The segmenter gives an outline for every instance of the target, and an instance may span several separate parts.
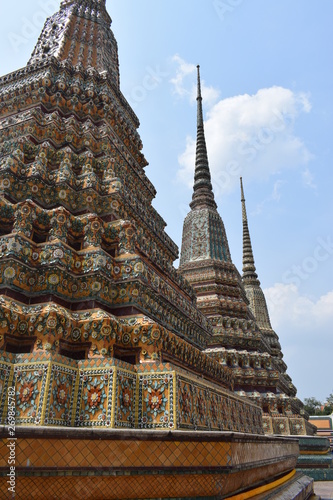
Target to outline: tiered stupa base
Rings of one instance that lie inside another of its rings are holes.
[[[300,455],[297,464],[297,469],[304,474],[305,474],[317,481],[333,481],[333,457],[331,452],[329,439],[327,438],[315,436],[305,436],[300,438],[299,442],[300,450]]]
[[[18,427],[16,431],[16,499],[50,500],[55,499],[68,500],[83,499],[87,500],[156,499],[203,499],[250,498],[272,498],[307,499],[313,492],[313,480],[295,475],[295,468],[299,451],[297,440],[288,438],[221,432],[126,430],[78,429],[74,428],[62,429],[51,427]],[[8,498],[7,469],[6,465],[8,452],[6,444],[9,429],[2,426],[0,497]],[[289,496],[283,496],[282,492],[288,492]],[[239,496],[242,492],[246,492],[244,496]]]
[[[1,378],[0,395],[0,424],[10,423],[12,413],[15,408],[15,428],[28,425],[34,428],[40,426],[59,426],[65,432],[68,427],[89,428],[106,428],[173,430],[228,431],[263,435],[261,409],[250,401],[234,394],[213,381],[170,363],[151,362],[134,365],[117,359],[98,356],[83,360],[74,360],[56,353],[42,351],[23,354],[7,353],[0,351],[0,374]]]
[[[314,432],[313,426],[304,418],[300,415],[294,414],[289,415],[263,415],[263,426],[265,434],[269,435],[273,434],[278,435],[291,436],[289,435],[298,436],[313,436]]]
[[[300,482],[294,474],[299,453],[298,440],[294,438],[263,436],[261,409],[252,402],[227,390],[212,379],[201,376],[170,363],[153,362],[134,364],[108,357],[98,356],[82,360],[70,359],[60,353],[42,351],[22,354],[0,352],[0,368],[2,384],[1,410],[0,485],[0,498],[8,498],[11,476],[9,466],[13,465],[15,499],[81,500],[170,499],[225,499],[246,492],[246,498],[266,498],[275,491],[296,491],[291,498],[308,499],[314,480],[302,477]]]

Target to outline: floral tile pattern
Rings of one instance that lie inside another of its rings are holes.
[[[77,392],[76,387],[76,382],[78,375],[78,369],[73,368],[53,363],[52,366],[48,390],[48,396],[46,406],[46,413],[44,421],[44,425],[58,425],[71,426],[74,424],[75,412],[75,396]]]
[[[271,417],[267,415],[263,415],[263,427],[265,434],[273,434],[273,426],[272,419]]]
[[[273,430],[274,434],[286,435],[290,435],[289,420],[287,417],[276,417],[272,420],[273,426]]]
[[[84,427],[95,426],[103,426],[110,427],[112,418],[112,398],[112,393],[114,372],[114,368],[102,368],[100,369],[86,369],[80,370],[80,382],[78,394],[78,398],[79,404],[77,408],[76,421],[76,425]]]
[[[175,429],[232,430],[261,433],[261,413],[256,405],[231,393],[236,383],[245,376],[275,388],[280,378],[268,354],[265,359],[254,350],[262,351],[260,332],[248,310],[237,272],[231,263],[227,240],[222,220],[215,210],[197,211],[189,216],[193,223],[185,238],[185,260],[207,253],[214,259],[212,270],[198,269],[204,286],[216,276],[223,315],[216,315],[216,325],[204,315],[212,300],[205,294],[201,310],[196,301],[196,292],[173,263],[178,257],[178,248],[165,231],[166,223],[153,206],[155,191],[144,170],[147,165],[138,131],[139,121],[120,91],[117,43],[111,31],[104,0],[62,3],[59,12],[47,20],[28,65],[21,70],[0,79],[0,394],[1,412],[5,409],[8,383],[15,385],[17,425]],[[255,361],[224,352],[212,354],[208,348],[221,334],[226,332],[225,342],[234,337],[254,354]],[[198,261],[190,263],[189,278]],[[224,257],[226,266],[218,265],[218,259]]]
[[[193,388],[192,384],[182,379],[178,378],[178,423],[179,427],[183,426],[187,428],[192,428],[195,424],[194,401]]]
[[[19,364],[15,365],[14,372],[14,383],[16,391],[16,424],[34,424],[38,425],[42,423],[42,418],[43,408],[45,407],[46,389],[47,376],[49,367],[49,363],[33,363],[21,365]]]
[[[116,370],[116,381],[115,404],[115,417],[114,426],[121,428],[135,428],[135,411],[137,404],[136,392],[137,382],[137,374],[133,372],[122,370],[118,368]]]
[[[169,363],[147,363],[136,366],[123,361],[112,358],[97,357],[80,361],[76,361],[54,353],[42,351],[1,357],[15,363],[0,362],[2,396],[6,393],[5,384],[9,384],[11,369],[14,373],[13,383],[16,389],[17,425],[28,424],[57,426],[98,427],[113,428],[229,430],[260,433],[262,426],[260,409],[256,406],[245,402],[231,393],[219,390],[218,386],[213,384],[207,386],[187,376],[184,371],[174,367]]]
[[[12,364],[9,362],[2,361],[0,356],[0,423],[5,424],[7,416],[7,410],[6,412],[8,402],[7,400],[8,388],[10,384],[12,377],[13,373]]]
[[[174,373],[161,373],[148,375],[139,375],[139,387],[138,424],[139,428],[148,429],[175,428],[174,415]]]
[[[177,403],[177,425],[179,429],[225,430],[236,431],[241,428],[241,432],[259,433],[262,426],[262,420],[261,411],[257,406],[250,407],[245,403],[240,400],[235,398],[231,393],[223,392],[216,389],[206,387],[195,380],[181,375],[177,375],[178,402]]]
[[[292,435],[307,435],[305,423],[303,419],[298,417],[290,417],[288,418],[290,431]]]

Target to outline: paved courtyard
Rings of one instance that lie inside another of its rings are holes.
[[[317,495],[321,497],[321,500],[324,500],[333,499],[333,482],[329,481],[324,481],[320,482],[315,482],[314,485],[314,490],[316,494]]]

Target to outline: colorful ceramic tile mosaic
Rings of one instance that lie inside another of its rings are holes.
[[[117,369],[116,374],[116,378],[114,420],[114,427],[119,428],[134,428],[136,425],[137,392],[137,374],[127,370]]]
[[[78,373],[77,369],[65,365],[61,365],[56,363],[52,363],[51,373],[48,391],[48,398],[46,402],[46,408],[44,420],[44,425],[61,425],[74,426],[76,396],[77,392],[77,385]]]
[[[153,207],[155,189],[144,172],[147,163],[138,131],[139,121],[120,90],[118,50],[104,0],[61,0],[59,11],[47,19],[30,59],[24,68],[0,79],[0,425],[0,496],[4,499],[8,491],[8,433],[15,414],[15,499],[60,498],[64,500],[150,498],[224,498],[285,476],[288,482],[297,462],[298,446],[296,440],[264,436],[264,432],[304,432],[293,385],[287,374],[276,334],[257,317],[258,285],[251,299],[254,271],[247,240],[246,287],[231,260],[225,228],[214,201],[204,134],[201,91],[198,77],[198,134],[194,189],[191,211],[185,220],[180,269],[173,267],[179,250],[165,231],[166,223]],[[312,489],[310,481],[297,490]]]
[[[292,415],[303,420],[302,403],[296,396],[296,389],[287,373],[278,337],[271,326],[266,302],[255,268],[245,204],[243,185],[241,180],[243,226],[243,274],[242,279],[231,259],[227,238],[223,222],[217,210],[212,187],[204,129],[200,75],[198,66],[197,125],[197,139],[194,183],[191,209],[184,221],[179,271],[192,285],[196,294],[198,307],[209,319],[213,328],[213,338],[208,341],[206,352],[223,365],[231,368],[237,393],[250,399],[260,405],[264,412],[274,419],[282,414],[287,419]],[[298,434],[302,428],[286,425],[282,428],[277,420],[275,427],[287,434],[291,429]],[[265,432],[275,432],[271,426],[265,425]],[[306,426],[311,434],[315,431],[311,426]]]
[[[250,310],[237,270],[232,263],[225,228],[217,210],[212,189],[203,126],[200,80],[198,98],[198,151],[191,211],[185,222],[180,272],[172,264],[178,256],[178,248],[165,231],[166,224],[152,205],[156,192],[144,171],[146,164],[138,131],[139,121],[120,91],[117,43],[110,29],[110,20],[103,1],[85,0],[83,6],[76,2],[62,2],[58,13],[47,20],[30,60],[24,69],[0,78],[0,351],[15,355],[8,364],[1,365],[2,399],[14,372],[18,407],[18,424],[41,425],[165,429],[169,428],[228,429],[233,417],[233,429],[244,430],[248,424],[247,407],[257,415],[252,404],[241,400],[245,394],[256,403],[264,403],[247,389],[260,388],[259,393],[287,394],[291,416],[298,411],[295,391],[287,375],[274,335],[264,337]],[[176,374],[178,367],[202,378],[201,385],[186,382],[179,388]],[[227,406],[219,390],[235,390],[238,394]],[[158,367],[168,362],[172,367],[163,374]],[[286,411],[282,399],[276,398],[278,410]],[[156,371],[139,370],[145,364],[156,367]],[[214,291],[207,288],[206,282],[215,282]],[[97,45],[103,44],[103,50],[95,50],[94,37]],[[115,361],[126,363],[122,371]]]
[[[127,432],[120,438],[119,433],[106,437],[104,432],[97,430],[87,439],[83,437],[79,440],[75,429],[67,429],[66,434],[56,439],[48,439],[43,433],[37,434],[35,428],[28,437],[18,437],[17,448],[17,463],[20,471],[25,465],[27,456],[30,457],[31,471],[39,471],[43,468],[43,475],[36,473],[18,473],[17,494],[19,498],[31,498],[43,500],[46,492],[50,493],[47,498],[57,497],[66,500],[92,499],[109,500],[148,498],[188,498],[199,497],[214,498],[218,496],[230,497],[233,492],[248,489],[250,485],[256,485],[274,479],[274,473],[285,474],[295,466],[298,454],[297,440],[278,439],[274,440],[265,436],[238,435],[232,434],[221,436],[215,441],[203,438],[195,441],[199,433],[164,433],[163,439],[142,431]],[[6,445],[3,439],[0,443],[0,470],[3,465],[2,458]],[[6,499],[5,484],[0,481],[0,496]]]
[[[45,408],[46,386],[48,377],[49,363],[28,363],[24,364],[15,364],[13,385],[14,384],[16,391],[16,424],[22,424],[37,425],[41,424],[43,412]]]

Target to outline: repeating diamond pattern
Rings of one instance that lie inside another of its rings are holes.
[[[17,483],[15,499],[34,500],[44,499],[47,491],[47,500],[59,500],[74,499],[95,500],[165,498],[177,498],[193,496],[214,496],[220,492],[224,480],[223,474],[208,469],[227,466],[230,460],[230,443],[150,440],[107,440],[26,438],[17,440],[16,451],[16,467]],[[7,487],[6,480],[3,476],[0,480],[0,498],[5,498]],[[3,458],[0,463],[0,469],[4,477],[6,464]],[[1,457],[6,457],[6,450],[2,449]]]
[[[62,467],[80,468],[97,467],[111,468],[164,467],[220,467],[228,465],[230,453],[230,444],[223,442],[192,442],[188,441],[136,440],[127,441],[117,440],[100,440],[74,439],[62,440],[52,439],[18,439],[16,449],[16,460],[18,466],[25,466],[28,459],[30,467],[41,467],[45,468]]]
[[[221,474],[191,474],[178,476],[174,474],[155,474],[153,475],[127,475],[115,477],[109,476],[67,476],[45,477],[18,477],[15,500],[112,500],[127,499],[143,500],[167,498],[183,498],[206,497],[216,498],[222,492],[225,479]],[[0,489],[1,498],[6,498],[5,489]]]
[[[138,434],[119,436],[110,439],[102,434],[89,439],[78,433],[67,438],[60,438],[36,436],[28,438],[18,438],[16,442],[16,500],[80,500],[173,499],[190,498],[219,499],[225,498],[232,492],[280,473],[291,470],[295,467],[298,453],[298,443],[293,441],[260,439],[230,437],[230,441],[194,441],[182,433],[169,439],[152,434],[151,438],[140,439]],[[4,438],[0,444],[0,498],[9,498],[7,480],[8,466],[7,462],[8,454],[7,443]]]

